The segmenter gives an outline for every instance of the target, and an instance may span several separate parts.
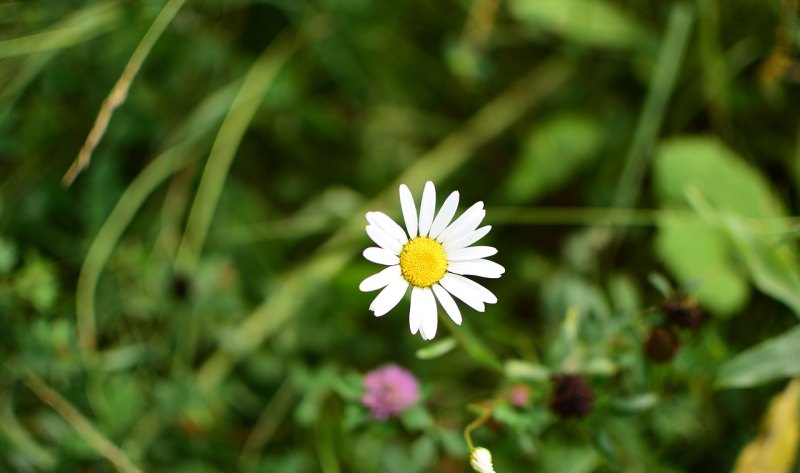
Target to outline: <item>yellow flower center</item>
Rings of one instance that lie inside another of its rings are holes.
[[[429,287],[438,282],[445,274],[448,264],[445,251],[441,244],[435,240],[427,237],[416,237],[404,245],[399,257],[401,270],[404,278],[413,285],[419,287]]]

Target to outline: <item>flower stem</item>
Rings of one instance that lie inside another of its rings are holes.
[[[471,432],[486,423],[490,418],[493,412],[494,406],[494,402],[489,402],[486,406],[480,416],[476,418],[476,419],[465,427],[464,432],[464,437],[466,441],[469,448],[470,452],[475,449],[471,436]]]

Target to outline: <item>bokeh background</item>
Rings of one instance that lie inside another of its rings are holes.
[[[797,472],[798,386],[787,381],[800,373],[800,268],[797,257],[800,144],[797,0],[754,2],[742,0],[414,0],[391,2],[360,0],[0,0],[0,472],[469,472],[465,426],[483,416],[471,438],[492,451],[497,472]],[[367,310],[373,295],[358,292],[358,283],[377,269],[359,255],[370,243],[363,230],[366,210],[379,210],[399,219],[398,184],[407,183],[418,198],[425,180],[435,181],[441,197],[457,188],[465,205],[484,200],[503,278],[485,282],[500,300],[481,314],[466,308],[462,327],[443,322],[433,343],[407,333],[408,301],[378,320]],[[375,422],[360,403],[363,373],[396,362],[417,376],[423,400],[397,418]],[[592,386],[593,408],[585,417],[563,418],[552,410],[555,375],[579,374]],[[699,326],[674,326],[667,303],[682,294],[702,316]],[[655,328],[668,346],[652,347]],[[524,402],[512,401],[511,392],[525,392]]]

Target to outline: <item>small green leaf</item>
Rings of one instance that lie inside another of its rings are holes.
[[[428,360],[437,358],[446,354],[456,347],[457,343],[455,339],[451,337],[448,337],[433,343],[416,351],[417,358],[424,360]]]
[[[575,114],[562,114],[541,124],[530,133],[510,178],[505,185],[504,192],[507,198],[515,202],[519,202],[532,200],[565,184],[576,174],[599,156],[598,150],[602,142],[602,128],[596,119],[587,116]]]
[[[656,272],[650,272],[648,275],[648,279],[652,286],[665,298],[669,297],[675,291],[668,279],[663,274]]]
[[[725,363],[720,367],[715,384],[717,388],[743,388],[755,386],[778,379],[796,376],[800,375],[800,325],[786,333],[763,342],[741,353]]]
[[[17,253],[16,248],[13,242],[0,237],[0,276],[10,273],[17,261]]]
[[[402,412],[400,416],[401,421],[405,428],[411,431],[422,431],[427,429],[435,424],[434,420],[425,408],[419,405],[417,405],[409,408]]]
[[[504,372],[507,377],[511,379],[535,381],[544,381],[550,378],[551,374],[549,369],[542,365],[529,362],[522,360],[510,360],[504,364]]]
[[[43,259],[35,253],[31,253],[28,257],[23,268],[16,275],[14,279],[14,288],[19,297],[27,301],[39,312],[45,312],[53,306],[58,295],[59,286],[55,273],[55,268],[53,264]]]
[[[645,393],[629,397],[616,399],[608,403],[609,410],[610,409],[621,414],[637,414],[650,409],[659,403],[659,397],[653,393]]]
[[[635,19],[613,4],[598,0],[513,0],[509,2],[510,13],[519,20],[527,22],[561,36],[568,40],[591,46],[611,48],[626,48],[639,46],[648,36],[646,31]]]

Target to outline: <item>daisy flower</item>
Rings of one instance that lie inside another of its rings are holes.
[[[502,266],[485,258],[498,253],[495,248],[488,246],[470,246],[489,233],[491,226],[477,227],[486,215],[482,202],[478,202],[453,221],[458,205],[459,195],[456,190],[448,196],[437,213],[434,183],[429,181],[425,184],[418,215],[416,205],[408,187],[402,184],[399,189],[401,207],[405,223],[405,230],[383,212],[367,212],[367,235],[379,246],[368,248],[362,253],[367,260],[388,267],[364,280],[359,287],[362,292],[381,290],[369,307],[376,317],[384,315],[397,305],[411,286],[409,323],[411,334],[420,333],[424,340],[434,339],[438,326],[437,301],[456,324],[461,324],[462,316],[453,296],[479,312],[485,311],[485,303],[497,303],[497,298],[489,290],[465,276],[475,276],[498,279],[505,271]]]
[[[475,471],[481,473],[496,473],[493,468],[491,452],[488,449],[481,447],[472,450],[470,457],[470,464]]]

